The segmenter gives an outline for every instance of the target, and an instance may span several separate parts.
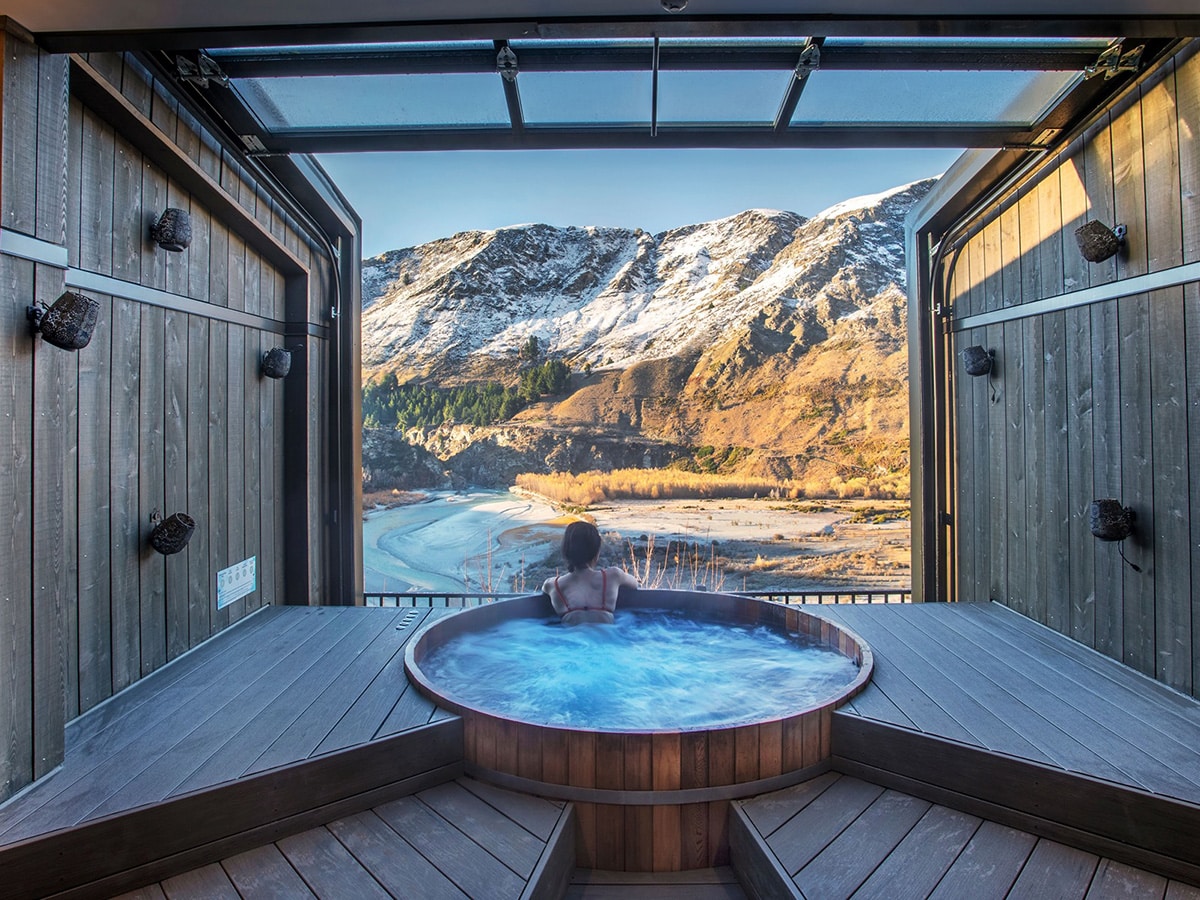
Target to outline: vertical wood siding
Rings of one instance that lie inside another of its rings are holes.
[[[958,598],[965,600],[997,600],[1185,692],[1200,695],[1200,527],[1191,517],[1200,506],[1200,365],[1195,361],[1200,343],[1200,288],[1189,284],[956,332],[955,349],[979,343],[996,351],[995,402],[984,379],[969,379],[956,370],[956,423]],[[1196,262],[1200,256],[1200,59],[1186,51],[1120,103],[1026,183],[985,213],[961,252],[949,287],[958,319]],[[1140,572],[1122,564],[1115,545],[1097,542],[1089,533],[1087,515],[1092,499],[1117,498],[1136,511],[1135,533],[1123,547]],[[1088,219],[1129,226],[1124,252],[1101,264],[1086,263],[1078,253],[1073,231]]]
[[[30,337],[24,309],[36,301],[52,302],[65,289],[67,270],[0,253],[0,448],[0,514],[6,520],[0,550],[0,801],[61,762],[65,723],[264,604],[331,602],[322,592],[322,512],[329,493],[323,449],[304,446],[308,521],[283,528],[285,434],[299,433],[318,445],[325,439],[322,401],[327,391],[323,337],[284,337],[283,323],[260,328],[230,319],[229,309],[284,323],[286,275],[102,116],[68,93],[68,58],[42,53],[16,35],[6,34],[0,74],[0,226],[65,249],[68,267],[130,283],[129,296],[85,291],[100,303],[99,323],[88,347],[70,354]],[[326,265],[321,247],[132,57],[98,53],[87,62],[268,231],[310,266]],[[148,548],[151,513],[189,512],[197,528],[185,551],[165,558]],[[258,590],[224,610],[215,609],[215,574],[252,555],[257,558]],[[180,254],[162,251],[149,240],[149,227],[168,205],[191,212],[192,246]],[[266,349],[304,342],[309,359],[294,362],[295,388],[259,376],[259,362]],[[302,335],[332,303],[328,276],[314,272],[308,296],[285,329]],[[299,530],[307,558],[300,596],[284,596],[287,544]],[[297,432],[285,417],[284,390],[298,390],[308,404]],[[182,298],[178,310],[142,301],[134,287],[166,291]],[[210,304],[209,315],[187,301]]]

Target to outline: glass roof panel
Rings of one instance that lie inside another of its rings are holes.
[[[651,112],[652,77],[648,71],[575,72],[530,72],[521,74],[518,79],[525,121],[532,125],[621,125],[650,123]]]
[[[463,127],[508,124],[509,120],[500,77],[494,73],[456,73],[452,74],[427,74],[315,77],[252,78],[235,80],[233,84],[244,101],[269,130],[320,128],[418,127],[423,126]]]
[[[658,121],[665,124],[686,123],[714,123],[725,124],[742,123],[769,124],[773,121],[793,75],[792,71],[682,71],[664,70],[659,73],[659,92]]]
[[[819,71],[811,75],[790,123],[811,125],[822,123],[947,124],[1033,125],[1078,77],[1078,73],[1063,72],[947,71]]]

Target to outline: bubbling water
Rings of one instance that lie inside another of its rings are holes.
[[[483,631],[465,633],[429,653],[421,662],[422,670],[447,698],[492,714],[535,724],[604,730],[676,730],[744,724],[781,718],[827,700],[859,674],[856,662],[804,635],[789,634],[764,626],[751,626],[694,618],[677,610],[629,609],[618,611],[615,625],[562,626],[557,619],[512,619]]]

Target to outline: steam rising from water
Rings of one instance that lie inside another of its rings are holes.
[[[734,725],[789,716],[826,699],[857,677],[858,666],[851,660],[800,635],[788,635],[764,626],[747,626],[694,619],[678,611],[631,609],[618,611],[615,625],[562,626],[556,619],[515,619],[485,631],[465,634],[426,656],[420,667],[445,695],[474,708],[530,723],[607,730],[665,730]]]

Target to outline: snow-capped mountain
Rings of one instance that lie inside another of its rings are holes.
[[[723,219],[651,235],[638,229],[523,226],[471,232],[381,255],[364,263],[363,359],[366,378],[385,372],[438,385],[488,378],[511,384],[519,372],[518,352],[532,335],[543,353],[567,362],[574,373],[570,389],[494,426],[447,425],[402,435],[377,435],[364,443],[364,461],[378,473],[396,453],[374,443],[402,440],[428,451],[427,468],[463,482],[506,484],[518,472],[675,464],[701,448],[727,448],[725,470],[801,481],[819,494],[858,478],[860,493],[904,493],[907,489],[907,379],[904,217],[934,182],[927,180],[838,204],[809,219],[785,211],[751,210]]]
[[[636,229],[524,225],[483,232],[466,232],[415,247],[388,252],[363,263],[363,360],[366,373],[395,369],[400,376],[453,378],[487,369],[491,363],[510,363],[515,352],[532,334],[546,352],[578,366],[625,368],[640,361],[698,353],[751,322],[773,303],[791,311],[807,307],[837,317],[853,314],[890,285],[904,290],[903,218],[911,204],[928,190],[929,182],[920,182],[874,196],[845,202],[809,219],[787,211],[750,210],[721,220],[674,229],[655,235]]]

